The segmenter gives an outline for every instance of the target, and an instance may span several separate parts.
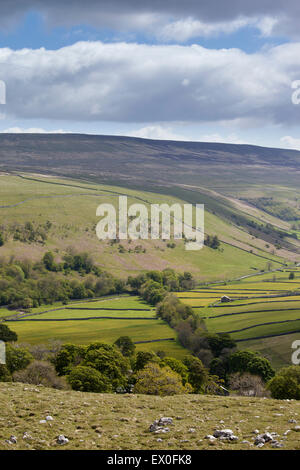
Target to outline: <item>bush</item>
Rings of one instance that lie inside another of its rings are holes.
[[[192,389],[188,383],[183,387],[181,380],[181,376],[168,367],[160,368],[159,365],[150,362],[145,368],[137,373],[136,378],[136,383],[132,392],[139,394],[144,394],[164,396],[182,394],[191,393]]]
[[[10,382],[12,381],[12,377],[8,369],[5,364],[0,364],[0,382]]]
[[[15,382],[19,382],[38,385],[44,385],[45,387],[49,387],[57,389],[66,389],[67,387],[65,380],[57,375],[54,367],[51,363],[44,361],[35,361],[30,364],[24,370],[18,371],[13,374],[13,379]]]
[[[272,398],[279,399],[293,399],[300,400],[300,366],[290,366],[282,369],[277,373],[275,377],[270,380],[267,386],[271,393]]]
[[[73,390],[84,392],[91,392],[98,393],[111,392],[112,390],[111,385],[108,378],[95,369],[91,367],[83,366],[76,366],[70,373],[67,377],[67,379]]]

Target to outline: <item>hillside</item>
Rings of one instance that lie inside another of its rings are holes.
[[[100,266],[121,277],[148,269],[163,269],[170,266],[178,271],[191,271],[201,281],[233,278],[271,266],[279,267],[287,262],[300,260],[298,253],[300,242],[288,236],[282,236],[281,232],[289,235],[290,228],[278,229],[274,222],[274,228],[264,229],[261,212],[257,229],[253,228],[256,219],[252,216],[229,207],[226,202],[216,204],[215,199],[209,198],[205,204],[205,234],[217,235],[222,242],[220,251],[206,247],[194,253],[185,250],[183,241],[176,241],[174,248],[167,247],[167,242],[160,240],[140,240],[131,242],[126,240],[119,243],[101,242],[96,238],[95,227],[99,220],[96,216],[96,209],[100,203],[110,203],[117,207],[118,195],[128,195],[130,205],[135,202],[144,202],[148,208],[150,203],[179,203],[203,201],[203,194],[179,192],[177,196],[93,183],[76,180],[39,175],[25,174],[11,175],[4,173],[0,176],[0,225],[5,237],[5,244],[0,249],[0,255],[7,257],[28,258],[39,261],[44,253],[51,249],[59,260],[67,250],[88,251]],[[28,241],[20,236],[16,237],[16,230],[23,231],[27,222],[32,224],[35,230],[46,229],[46,238]]]
[[[214,187],[231,186],[232,180],[237,185],[253,182],[254,177],[256,184],[267,183],[284,185],[287,180],[290,185],[297,180],[300,169],[300,155],[299,151],[268,148],[246,145],[194,142],[161,141],[128,137],[70,134],[61,135],[37,134],[1,134],[0,139],[0,169],[37,172],[45,172],[58,175],[106,179],[112,181],[122,180],[131,184],[147,181],[151,185],[158,182],[197,184],[201,182]]]
[[[25,449],[46,450],[55,449],[94,450],[109,449],[120,450],[165,449],[169,450],[212,449],[258,449],[253,444],[255,436],[253,431],[257,429],[261,432],[274,432],[279,435],[275,438],[283,445],[283,449],[300,450],[299,432],[294,431],[300,412],[300,403],[293,401],[280,401],[269,399],[191,395],[163,397],[139,395],[97,394],[68,391],[59,391],[38,386],[13,383],[0,383],[0,405],[2,410],[0,432],[0,449]],[[213,443],[206,439],[205,435],[212,434],[217,429],[230,428],[238,437],[238,441],[232,443],[218,440]],[[157,419],[163,417],[173,417],[173,425],[169,426],[170,431],[162,434],[149,433],[149,426]],[[63,434],[69,441],[66,445],[59,445],[56,438]],[[6,442],[13,434],[17,439],[17,444],[10,444]],[[271,449],[271,445],[267,443],[263,449]],[[46,416],[51,416],[54,420],[46,421]]]

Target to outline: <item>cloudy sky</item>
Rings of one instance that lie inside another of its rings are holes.
[[[63,0],[2,0],[0,7],[0,80],[6,84],[6,104],[0,104],[0,132],[72,132],[123,135],[163,139],[234,142],[300,149],[300,100],[300,1],[295,0],[185,0],[180,2],[172,0]]]

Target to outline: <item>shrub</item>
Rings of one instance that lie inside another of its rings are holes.
[[[12,378],[10,373],[8,369],[5,364],[0,364],[0,382],[8,382],[12,381]]]
[[[236,393],[237,395],[246,396],[264,397],[268,395],[265,385],[261,377],[247,373],[234,373],[229,376],[229,385],[230,389]]]
[[[269,382],[267,386],[271,393],[271,396],[276,399],[293,399],[300,400],[300,365],[297,366],[292,366],[286,367],[280,370]]]
[[[183,387],[181,380],[181,376],[168,367],[160,368],[159,365],[152,363],[148,363],[145,368],[137,373],[136,378],[136,383],[132,392],[139,394],[144,394],[164,396],[182,394],[191,393],[192,389],[188,383]]]
[[[24,370],[18,371],[13,374],[13,379],[15,382],[19,382],[38,385],[44,385],[45,387],[49,387],[57,389],[63,389],[67,388],[65,380],[57,375],[54,366],[50,363],[46,361],[35,361],[30,364]]]
[[[112,390],[111,385],[108,378],[95,369],[91,367],[83,366],[78,366],[73,369],[67,377],[67,379],[73,390],[85,392],[91,392],[98,393],[109,392]]]

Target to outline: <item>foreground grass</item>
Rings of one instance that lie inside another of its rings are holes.
[[[277,438],[284,443],[284,449],[300,450],[300,433],[293,430],[294,424],[288,423],[289,419],[299,420],[300,403],[295,401],[282,401],[267,399],[194,395],[185,396],[163,397],[139,395],[95,394],[68,391],[59,391],[38,386],[13,383],[0,383],[0,449],[37,449],[41,450],[58,449],[114,449],[118,450],[145,449],[258,449],[250,444],[242,444],[243,439],[253,443],[253,430],[276,432],[281,436]],[[221,428],[231,428],[240,439],[235,443],[217,442],[211,445],[204,437]],[[163,416],[173,417],[174,423],[167,434],[149,433],[149,424]],[[68,444],[60,447],[56,442],[56,437],[63,433],[69,440]],[[12,435],[17,436],[17,444],[9,444],[5,441]],[[54,419],[46,423],[39,423],[49,415]],[[30,433],[31,438],[23,439],[24,432]],[[285,437],[283,433],[289,429],[292,431]],[[265,449],[271,447],[266,443]]]

